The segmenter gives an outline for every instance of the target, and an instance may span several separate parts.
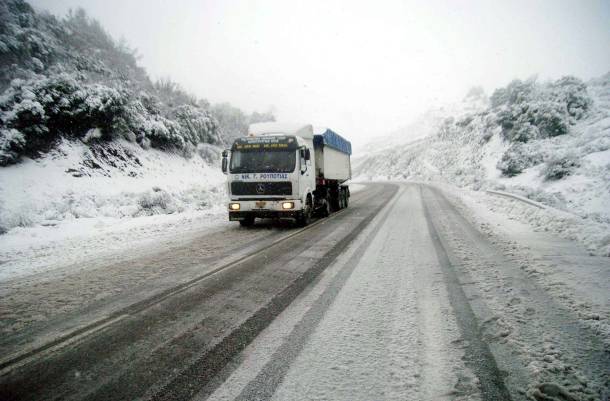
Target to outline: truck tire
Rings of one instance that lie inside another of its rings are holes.
[[[325,200],[324,204],[321,210],[321,217],[328,217],[331,213],[332,212],[331,205],[330,197],[328,195]]]
[[[245,219],[239,221],[240,225],[243,227],[249,227],[253,226],[255,221],[255,217],[253,216],[248,216],[244,218]]]
[[[331,190],[330,196],[329,200],[330,198],[331,211],[336,211],[341,209],[341,192],[342,191],[338,190],[336,192],[332,191]]]
[[[348,191],[344,192],[344,207],[347,208],[349,204],[349,196],[347,192]]]
[[[308,226],[306,225],[310,224],[312,215],[313,207],[310,196],[308,197],[306,202],[306,206],[304,210],[300,213],[296,219],[296,222],[298,226],[303,227]]]
[[[340,191],[339,198],[339,209],[344,209],[346,206],[346,195],[345,191]]]

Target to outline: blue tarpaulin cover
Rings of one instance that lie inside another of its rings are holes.
[[[333,148],[341,152],[351,155],[352,151],[351,147],[351,143],[341,136],[330,129],[326,129],[324,133],[320,135],[314,135],[314,146],[317,147],[324,146],[328,146]]]

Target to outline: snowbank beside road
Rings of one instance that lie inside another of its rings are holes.
[[[610,275],[608,258],[591,255],[601,248],[610,255],[610,232],[606,226],[591,222],[585,222],[577,216],[551,208],[541,209],[521,201],[491,194],[459,188],[445,184],[433,184],[443,191],[464,217],[468,220],[485,235],[525,272],[540,283],[550,293],[566,307],[576,313],[583,323],[591,327],[600,334],[607,346],[610,346],[610,302],[607,285]],[[588,252],[583,250],[578,244],[588,244]]]
[[[199,155],[188,158],[175,154],[152,150],[146,151],[131,143],[124,141],[88,146],[80,142],[63,141],[57,149],[36,160],[28,159],[20,164],[0,169],[0,229],[5,232],[17,227],[27,227],[37,225],[53,226],[62,221],[83,218],[106,217],[123,218],[206,209],[218,203],[224,194],[222,173]]]
[[[70,267],[80,270],[85,269],[92,269],[107,263],[131,259],[155,253],[169,246],[190,240],[199,233],[225,227],[227,223],[225,209],[212,208],[207,210],[162,215],[144,216],[136,218],[116,218],[104,217],[76,219],[59,223],[55,226],[39,226],[15,229],[0,237],[0,282],[56,269]]]
[[[217,161],[199,153],[189,158],[152,149],[144,150],[137,145],[124,141],[87,145],[78,141],[63,141],[56,149],[36,160],[29,159],[20,164],[0,169],[0,246],[0,278],[35,272],[37,268],[55,263],[67,263],[79,261],[97,254],[115,252],[128,249],[136,244],[149,243],[171,231],[174,236],[180,236],[179,227],[184,224],[186,230],[208,225],[219,220],[225,195],[224,184],[225,177],[216,166]]]

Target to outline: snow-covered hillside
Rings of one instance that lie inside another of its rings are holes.
[[[138,226],[139,233],[154,237],[168,221],[183,222],[194,216],[199,226],[219,208],[224,199],[224,177],[219,170],[219,155],[226,138],[244,133],[249,122],[273,120],[272,113],[245,113],[227,103],[215,105],[194,96],[167,78],[154,82],[139,64],[136,52],[123,41],[115,41],[98,22],[79,9],[62,18],[36,11],[24,0],[0,0],[0,264],[4,273],[16,259],[20,259],[21,267],[35,265],[42,254],[48,255],[56,242],[75,240],[74,252],[79,253],[77,242],[96,237],[116,238],[116,245],[122,242],[133,244],[138,240],[130,230]],[[104,248],[113,247],[105,240]]]
[[[123,141],[89,147],[83,143],[64,140],[58,147],[40,159],[26,159],[21,164],[0,169],[0,229],[5,232],[13,228],[37,225],[54,225],[66,220],[99,217],[135,217],[156,214],[169,214],[189,210],[206,209],[217,203],[223,195],[220,185],[224,182],[224,177],[215,164],[211,166],[198,154],[186,159],[180,155],[151,149],[146,151],[134,144]]]
[[[436,113],[429,123],[418,121],[412,128],[435,127],[424,137],[408,143],[388,148],[377,148],[356,158],[354,162],[355,177],[361,180],[413,180],[446,182],[472,190],[496,189],[527,197],[551,207],[554,214],[553,218],[537,219],[541,229],[548,229],[548,219],[565,224],[556,224],[555,230],[570,237],[582,240],[591,252],[610,255],[610,73],[585,84],[570,76],[552,83],[538,83],[534,81],[515,81],[505,88],[498,89],[489,100],[482,102],[480,96],[467,96],[462,104],[448,108],[442,119]],[[579,225],[583,230],[567,229]],[[417,132],[411,132],[410,136],[417,136]]]
[[[217,215],[225,211],[221,206],[225,197],[224,176],[220,171],[216,148],[204,144],[188,159],[179,154],[152,149],[144,150],[139,145],[125,141],[90,145],[77,141],[63,140],[54,150],[35,160],[26,158],[19,164],[0,168],[0,276],[14,271],[35,268],[38,260],[71,260],[96,248],[115,250],[157,237],[167,230],[169,225],[182,225],[186,231],[186,223],[193,221],[192,225],[201,227],[218,220]],[[55,246],[73,242],[72,255],[53,255]]]
[[[224,139],[246,134],[248,123],[274,120],[272,112],[247,114],[227,103],[212,105],[205,99],[198,98],[168,78],[153,81],[138,61],[137,52],[126,44],[111,37],[97,21],[88,17],[83,9],[72,11],[64,17],[57,17],[43,11],[37,12],[25,0],[6,0],[0,2],[0,167],[21,162],[22,156],[35,157],[54,147],[60,138],[87,139],[87,133],[96,128],[98,141],[126,139],[145,148],[151,147],[162,150],[179,150],[189,155],[201,143],[223,145]]]
[[[368,158],[373,154],[387,151],[398,146],[407,145],[411,145],[417,141],[426,137],[432,135],[438,131],[447,117],[452,116],[455,118],[466,115],[479,112],[488,106],[488,100],[482,88],[476,87],[471,89],[465,97],[464,102],[442,105],[428,110],[409,124],[398,129],[387,135],[379,137],[355,151],[358,152],[366,149],[366,154]]]

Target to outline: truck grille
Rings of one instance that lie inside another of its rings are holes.
[[[292,186],[291,182],[231,182],[231,191],[232,195],[250,195],[254,196],[261,195],[292,195]]]

